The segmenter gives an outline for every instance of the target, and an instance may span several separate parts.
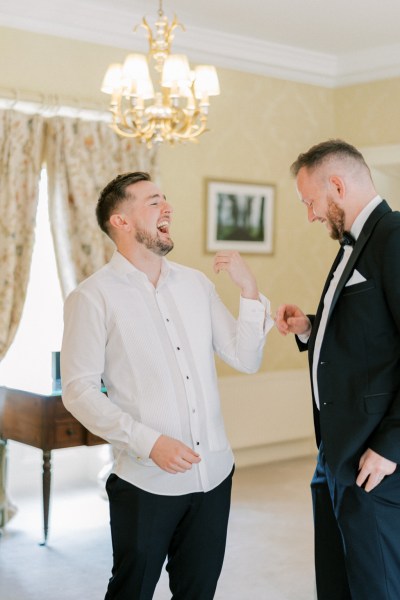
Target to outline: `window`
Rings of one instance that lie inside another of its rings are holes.
[[[42,169],[39,190],[39,199],[35,233],[35,240],[27,294],[22,317],[17,333],[9,350],[0,365],[0,385],[36,391],[51,392],[52,351],[60,350],[63,324],[62,319],[63,301],[57,272],[55,254],[48,213],[47,176],[46,170]]]

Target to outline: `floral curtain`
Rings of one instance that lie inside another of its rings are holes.
[[[105,122],[87,121],[63,117],[44,118],[38,115],[27,115],[10,111],[0,111],[0,361],[4,356],[14,338],[21,316],[26,293],[32,255],[40,173],[43,157],[47,164],[50,219],[62,291],[65,297],[82,280],[102,266],[109,258],[114,249],[113,244],[96,224],[95,207],[99,193],[104,186],[119,173],[138,170],[147,171],[157,180],[156,152],[127,139],[119,138]],[[0,529],[16,511],[5,494],[5,444],[0,444]]]
[[[29,275],[34,239],[34,233],[38,196],[38,187],[42,162],[43,120],[39,115],[26,115],[12,111],[0,111],[0,282],[0,360],[4,356],[14,337],[22,312]]]
[[[108,182],[120,173],[138,170],[147,171],[156,177],[156,152],[129,140],[118,137],[105,122],[86,121],[63,117],[49,118],[46,145],[46,160],[48,172],[50,217],[62,290],[65,296],[81,281],[90,275],[107,262],[114,250],[112,242],[98,227],[95,215],[95,209],[99,193]]]
[[[14,338],[22,313],[26,292],[33,249],[35,222],[38,198],[38,188],[42,159],[44,125],[42,117],[38,115],[26,115],[10,110],[0,111],[0,360],[4,357]],[[0,525],[6,521],[10,513],[4,489],[4,476],[5,446],[0,443]]]

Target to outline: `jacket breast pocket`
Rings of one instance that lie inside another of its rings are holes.
[[[352,295],[366,292],[375,289],[375,284],[374,280],[370,279],[344,288],[342,293],[342,297],[348,296]]]

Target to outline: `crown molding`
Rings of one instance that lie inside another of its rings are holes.
[[[390,46],[337,56],[230,34],[188,26],[186,32],[177,31],[174,41],[174,50],[186,53],[191,61],[199,63],[212,63],[218,67],[331,88],[340,87],[400,76],[400,45]],[[31,10],[21,11],[21,5],[27,4],[27,0],[17,0],[20,13],[23,17],[13,13],[13,4],[6,8],[0,8],[0,25],[33,32],[147,53],[147,42],[145,33],[140,27],[136,33],[132,33],[133,25],[141,23],[143,15],[134,14],[122,11],[110,11],[100,5],[95,10],[87,3],[82,4],[72,0],[65,6],[50,4],[46,7],[46,1],[35,8],[35,17],[27,16],[32,14]]]
[[[343,56],[338,59],[338,70],[335,87],[342,87],[359,83],[366,83],[400,76],[400,44],[396,44],[378,48],[372,48]]]

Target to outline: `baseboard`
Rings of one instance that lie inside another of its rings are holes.
[[[289,460],[295,458],[314,456],[316,455],[315,438],[307,438],[305,439],[293,440],[286,442],[281,442],[254,447],[235,449],[234,451],[236,467],[240,468],[259,465],[284,460]]]

